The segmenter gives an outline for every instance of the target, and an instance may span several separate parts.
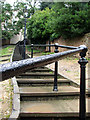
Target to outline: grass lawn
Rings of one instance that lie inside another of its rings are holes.
[[[4,47],[0,48],[0,56],[8,55],[12,53],[10,49],[13,49],[14,46],[6,46],[8,47]]]

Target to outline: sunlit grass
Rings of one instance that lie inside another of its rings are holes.
[[[7,46],[9,47],[1,48],[0,49],[0,56],[7,55],[8,55],[12,52],[9,51],[11,47],[12,48],[14,47],[12,46]]]
[[[42,52],[42,55],[45,55],[54,54],[54,52]]]

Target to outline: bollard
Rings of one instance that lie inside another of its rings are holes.
[[[85,58],[87,50],[86,46],[82,45],[82,46],[79,47],[84,47],[84,48],[80,54],[81,57],[79,61],[78,62],[80,65],[80,95],[79,108],[79,119],[82,120],[86,120],[86,84],[85,79],[86,81],[85,74],[86,70],[85,72],[86,65],[88,62]]]
[[[58,62],[56,60],[55,64],[55,68],[54,77],[54,86],[53,91],[58,91],[57,85],[57,81],[58,69]],[[56,43],[55,46],[55,51],[53,52],[58,53],[59,52],[58,49],[58,43]]]

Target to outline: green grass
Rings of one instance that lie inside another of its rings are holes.
[[[85,58],[89,61],[90,61],[90,58]]]
[[[9,115],[4,116],[7,118],[8,118],[11,116]]]
[[[72,72],[68,70],[67,73]]]
[[[47,53],[43,52],[42,51],[42,55],[45,55],[54,54],[54,52],[45,52]]]
[[[55,72],[51,71],[49,73],[51,74]]]
[[[5,48],[1,48],[0,51],[0,56],[7,55],[8,55],[12,52],[9,51],[10,48],[13,48],[13,46],[9,46]]]
[[[40,51],[41,50],[37,50],[33,49],[33,53],[39,53]],[[31,48],[27,46],[26,47],[27,51],[30,52],[31,52]]]

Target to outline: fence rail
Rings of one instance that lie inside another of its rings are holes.
[[[77,49],[79,47],[69,46],[62,45],[54,44],[33,44],[29,45],[25,45],[30,47],[34,46],[32,47],[50,47],[48,46],[53,47],[58,46],[58,47],[71,49]],[[24,45],[19,45],[22,46]]]

